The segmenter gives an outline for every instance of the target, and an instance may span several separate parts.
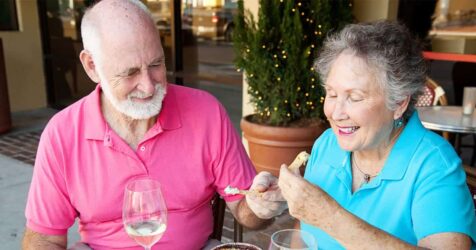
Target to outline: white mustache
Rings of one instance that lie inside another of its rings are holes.
[[[129,93],[129,98],[142,98],[140,99],[148,98],[153,96],[153,94],[148,94],[150,95],[140,92],[135,92],[130,94]]]
[[[155,90],[153,94],[147,94],[137,90],[129,94],[128,96],[129,100],[131,98],[139,98],[143,99],[151,97],[156,93],[157,93],[158,89],[161,87],[159,83],[155,84]]]

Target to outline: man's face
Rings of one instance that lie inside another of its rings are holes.
[[[163,99],[166,93],[166,71],[163,51],[158,34],[155,30],[145,28],[141,28],[132,33],[125,31],[102,39],[101,49],[99,58],[95,58],[96,66],[96,71],[100,79],[102,89],[106,97],[118,111],[134,119],[147,119],[157,115],[161,109]]]

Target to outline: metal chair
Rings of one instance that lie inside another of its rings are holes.
[[[423,93],[418,99],[416,104],[414,105],[417,107],[433,106],[438,105],[444,105],[442,106],[448,105],[448,100],[447,102],[446,94],[443,88],[433,80],[431,78],[427,77],[426,83],[424,88]],[[442,132],[442,135],[447,141],[450,137],[448,132]]]
[[[224,220],[226,207],[226,203],[217,192],[211,202],[212,203],[212,207],[214,218],[213,232],[210,236],[210,239],[215,239],[221,241],[223,230]],[[234,242],[242,242],[243,236],[243,226],[233,217],[234,225],[234,234],[233,238]]]

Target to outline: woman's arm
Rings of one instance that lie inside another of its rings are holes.
[[[422,239],[418,242],[418,246],[420,246],[429,249],[463,249],[471,249],[471,239],[467,235],[459,233],[440,233],[436,234],[430,235]]]
[[[418,247],[413,246],[369,224],[341,207],[336,201],[320,188],[310,183],[297,174],[292,173],[284,166],[280,170],[279,186],[283,195],[288,202],[289,210],[290,214],[301,221],[318,227],[335,239],[346,249],[418,249]],[[432,235],[423,239],[419,242],[419,246],[434,249],[470,249],[471,242],[468,236],[454,233],[442,233]]]

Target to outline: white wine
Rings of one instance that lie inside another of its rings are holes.
[[[147,221],[141,221],[128,224],[125,227],[127,234],[136,241],[139,245],[150,247],[156,243],[162,236],[166,229],[166,224],[160,222],[156,220],[151,220]]]

